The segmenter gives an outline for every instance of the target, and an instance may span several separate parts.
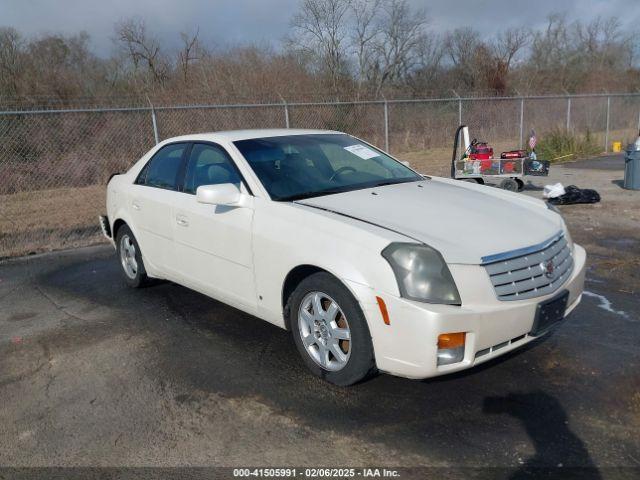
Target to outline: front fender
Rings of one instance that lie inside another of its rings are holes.
[[[254,216],[254,266],[259,316],[281,327],[285,326],[282,301],[282,288],[289,273],[298,266],[309,265],[326,271],[338,278],[351,292],[358,301],[363,300],[359,288],[371,289],[399,296],[397,284],[392,270],[380,253],[391,241],[406,241],[406,237],[369,224],[328,212],[304,206],[256,199],[256,212]]]

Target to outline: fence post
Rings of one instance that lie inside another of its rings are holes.
[[[571,97],[568,96],[567,99],[567,110],[566,127],[567,133],[570,129],[571,117]]]
[[[607,96],[607,103],[606,118],[606,122],[605,143],[605,153],[608,153],[609,138],[610,122],[610,96]]]
[[[285,124],[285,126],[288,130],[290,127],[289,111],[287,102],[283,96],[279,93],[277,94],[280,98],[284,108]]]
[[[389,125],[388,106],[388,102],[385,97],[384,102],[384,129],[385,147],[385,151],[389,153]]]
[[[151,111],[152,120],[154,135],[155,143],[158,144],[159,142],[159,136],[155,111],[153,107],[152,106]]]
[[[148,95],[146,97],[149,104],[151,110],[151,114],[152,124],[155,142],[156,146],[159,142],[159,135],[157,125],[157,121],[154,107]]]
[[[519,133],[519,143],[520,149],[523,149],[524,131],[524,97],[521,97],[520,102],[520,112]]]
[[[288,129],[290,128],[290,124],[289,113],[288,105],[285,101],[284,103],[284,107],[285,121],[286,128]]]

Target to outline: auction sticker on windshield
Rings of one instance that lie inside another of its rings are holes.
[[[344,147],[344,149],[348,151],[353,154],[354,154],[363,159],[369,159],[374,157],[379,156],[379,153],[363,145],[351,145],[353,146]]]

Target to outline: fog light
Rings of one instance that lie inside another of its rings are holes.
[[[460,362],[463,360],[465,347],[465,332],[458,332],[454,333],[447,333],[439,335],[438,340],[437,365],[447,365]]]

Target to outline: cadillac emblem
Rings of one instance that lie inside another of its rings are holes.
[[[548,260],[548,261],[540,263],[540,266],[544,274],[547,278],[552,278],[555,270],[555,267],[552,260]]]

